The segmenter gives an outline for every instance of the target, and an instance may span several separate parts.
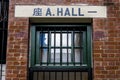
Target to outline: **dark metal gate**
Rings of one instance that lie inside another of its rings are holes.
[[[29,80],[92,80],[92,76],[91,59],[91,27],[87,25],[71,24],[67,25],[65,24],[49,25],[51,24],[47,25],[32,26],[30,30],[31,31],[30,35],[31,41],[30,39],[31,45],[30,43],[31,55],[31,66],[29,70]]]
[[[8,0],[0,0],[0,80],[5,80],[5,72],[6,64],[5,66],[6,62],[6,53],[7,39],[7,33],[8,19],[8,10],[9,4]]]

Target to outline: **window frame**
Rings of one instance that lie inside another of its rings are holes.
[[[67,27],[72,27],[70,26],[74,27],[75,26],[80,27],[84,27],[82,26],[86,27],[87,30],[85,36],[86,34],[86,42],[85,46],[86,46],[84,51],[86,52],[87,62],[86,60],[87,66],[84,66],[90,68],[91,68],[92,60],[92,54],[91,56],[92,50],[92,29],[90,25],[86,25],[76,24],[69,24],[71,25],[67,24],[64,24],[69,26],[66,26]],[[39,58],[37,58],[35,59],[36,54],[34,53],[39,52],[37,48],[35,48],[39,46],[38,42],[35,42],[36,36],[35,38],[36,33],[34,32],[36,32],[36,28],[37,26],[41,27],[45,27],[46,25],[46,27],[51,26],[55,26],[57,25],[52,24],[54,25],[47,25],[49,24],[45,25],[47,24],[43,25],[42,24],[40,25],[32,25],[30,29],[30,36],[33,36],[29,38],[31,38],[30,41],[31,48],[30,49],[30,65],[31,67],[35,67],[38,65],[35,64],[35,60],[39,60]],[[61,25],[58,24],[57,26],[64,26],[64,25],[59,24]],[[83,66],[78,66],[81,67],[85,67]],[[39,37],[40,36],[36,37],[39,38]],[[38,67],[40,67],[39,65]]]

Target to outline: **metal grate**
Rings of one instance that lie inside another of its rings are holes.
[[[6,53],[7,39],[7,32],[8,18],[8,8],[9,2],[6,0],[1,0],[0,3],[0,80],[5,80],[5,70],[6,66],[5,68],[6,64],[5,66],[6,62]]]
[[[34,75],[34,80],[88,80],[88,73],[86,72],[36,72],[32,75]]]
[[[30,76],[29,80],[90,80],[92,79],[91,68],[90,64],[89,59],[91,53],[88,54],[88,50],[87,49],[89,44],[88,41],[88,34],[89,34],[87,26],[79,25],[42,25],[38,26],[32,26],[31,29],[31,65],[29,74]]]
[[[32,66],[29,70],[29,80],[92,80],[92,69],[90,68],[83,68],[85,67],[81,68],[80,67],[74,68],[67,68],[63,67],[65,68],[57,67],[56,68],[50,67],[52,68],[48,67],[38,67],[34,68]]]
[[[43,29],[42,27],[40,31],[37,31],[36,34],[36,45],[39,45],[36,48],[37,53],[36,54],[36,61],[37,65],[39,62],[40,66],[76,66],[85,65],[83,66],[87,65],[83,62],[86,62],[86,58],[84,57],[86,54],[84,49],[85,49],[86,38],[85,37],[87,36],[82,36],[86,34],[85,31],[79,31],[75,29],[77,28],[73,28],[73,30],[72,31],[67,29],[62,28],[51,30],[50,28],[46,28],[46,30],[41,30]]]

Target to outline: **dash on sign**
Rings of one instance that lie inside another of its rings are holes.
[[[97,13],[97,11],[88,11],[88,13]]]

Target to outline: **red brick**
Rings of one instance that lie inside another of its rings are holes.
[[[104,5],[107,6],[107,13],[108,17],[106,18],[93,18],[93,35],[95,35],[95,32],[98,31],[102,31],[104,34],[104,39],[102,34],[96,39],[95,40],[93,36],[93,54],[93,64],[94,76],[94,80],[120,80],[120,57],[120,34],[120,0],[110,0],[110,1],[114,3],[113,5]],[[75,5],[78,4],[84,3],[85,4],[96,6],[103,6],[104,2],[109,0],[107,0],[10,0],[9,15],[8,34],[7,56],[7,65],[6,80],[27,80],[27,72],[28,58],[28,45],[29,37],[28,39],[29,31],[29,18],[15,18],[14,15],[14,9],[16,4],[18,4],[22,5],[22,4],[26,5],[30,4],[30,5],[34,4],[41,5],[49,5],[54,3],[56,5],[70,5],[74,3]],[[21,35],[23,31],[24,35]],[[20,72],[20,74],[16,73],[19,72]],[[103,39],[100,38],[102,37]],[[23,57],[18,57],[21,56]]]
[[[101,54],[94,54],[94,58],[95,56],[96,58],[101,56],[99,55]]]
[[[101,68],[101,66],[97,66],[96,68],[95,66],[95,70],[104,70],[106,69],[102,66]]]
[[[103,63],[102,61],[102,66],[107,66],[108,64],[107,60],[106,62],[105,60]]]
[[[13,65],[14,66],[8,65],[7,68],[8,70],[12,70],[17,68],[17,67]]]
[[[102,57],[108,57],[108,54],[101,54]]]
[[[8,73],[10,74],[7,73],[7,77],[13,77],[11,78],[17,77],[17,74],[12,74]]]
[[[103,50],[94,50],[94,53],[103,53]]]
[[[15,67],[16,65],[20,65],[20,62],[14,62]]]
[[[107,57],[109,58],[104,58],[105,61],[119,61],[119,58],[115,58]]]
[[[110,75],[106,75],[107,78],[112,78],[116,79],[120,78],[119,75],[112,74]]]
[[[111,65],[113,66],[106,66],[106,70],[118,70],[120,68],[117,66]]]
[[[21,79],[15,78],[12,79],[15,80],[19,80]]]
[[[97,75],[94,77],[99,78],[105,78],[105,75],[100,74],[102,75]]]
[[[115,74],[116,73],[115,70],[109,70],[108,73],[111,74]]]
[[[116,70],[116,74],[120,74],[120,73],[119,69],[117,72]]]
[[[117,50],[113,49],[115,50],[105,50],[105,53],[117,53],[119,51]]]
[[[12,78],[8,77],[6,77],[6,80],[14,80]]]

